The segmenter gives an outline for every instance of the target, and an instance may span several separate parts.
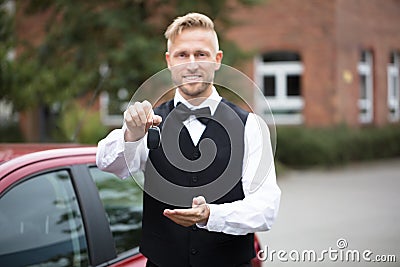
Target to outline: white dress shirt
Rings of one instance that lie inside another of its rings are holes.
[[[198,226],[210,231],[223,232],[228,234],[241,235],[261,231],[266,231],[270,229],[277,215],[281,192],[277,184],[271,144],[268,129],[263,121],[253,113],[249,113],[244,131],[244,154],[242,174],[242,182],[245,198],[231,203],[217,204],[209,204],[210,214],[207,224]],[[122,178],[127,178],[130,174],[144,169],[149,153],[146,143],[147,136],[135,142],[124,142],[125,125],[120,129],[114,130],[105,138],[98,143],[98,149],[96,157],[97,166],[102,170],[111,172]],[[213,116],[221,98],[214,87],[211,96],[198,106],[190,105],[179,93],[177,89],[175,93],[174,104],[181,102],[191,109],[209,107]],[[184,123],[195,145],[197,144],[206,127],[194,117],[190,116]]]

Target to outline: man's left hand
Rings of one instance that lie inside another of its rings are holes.
[[[165,209],[163,214],[170,219],[176,223],[186,227],[193,225],[197,223],[206,225],[210,215],[210,211],[205,199],[203,196],[193,198],[192,208],[186,209],[176,209],[172,210],[168,209]]]

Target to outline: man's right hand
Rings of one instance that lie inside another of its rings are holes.
[[[154,114],[152,107],[152,105],[146,100],[142,102],[136,102],[128,107],[128,108],[124,113],[124,121],[127,128],[124,134],[124,138],[126,142],[132,142],[137,141],[143,138],[150,126],[154,125],[156,126],[160,124],[163,119],[159,116]]]

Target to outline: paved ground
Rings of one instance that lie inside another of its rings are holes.
[[[282,190],[281,206],[278,218],[271,231],[259,234],[264,249],[268,248],[269,257],[265,262],[264,266],[389,266],[400,266],[400,159],[368,163],[354,164],[344,167],[326,170],[288,171],[278,178],[278,182]],[[385,263],[370,262],[366,263],[362,258],[362,253],[366,250],[371,250],[366,252],[366,258],[374,259],[378,255],[395,255],[397,262]],[[317,259],[324,257],[323,261],[318,262],[302,261],[293,261],[299,255],[312,256],[311,250],[315,251]],[[340,250],[336,243],[340,239],[346,239],[338,245],[347,243],[347,247]],[[359,263],[352,262],[359,251],[361,259]],[[279,260],[277,252],[282,249],[281,258],[288,261],[284,262]],[[351,262],[346,262],[347,257]]]

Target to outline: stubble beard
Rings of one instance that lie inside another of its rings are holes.
[[[206,82],[194,82],[192,83],[186,83],[179,86],[180,91],[184,94],[192,98],[204,96],[203,94],[212,86],[212,83]]]

